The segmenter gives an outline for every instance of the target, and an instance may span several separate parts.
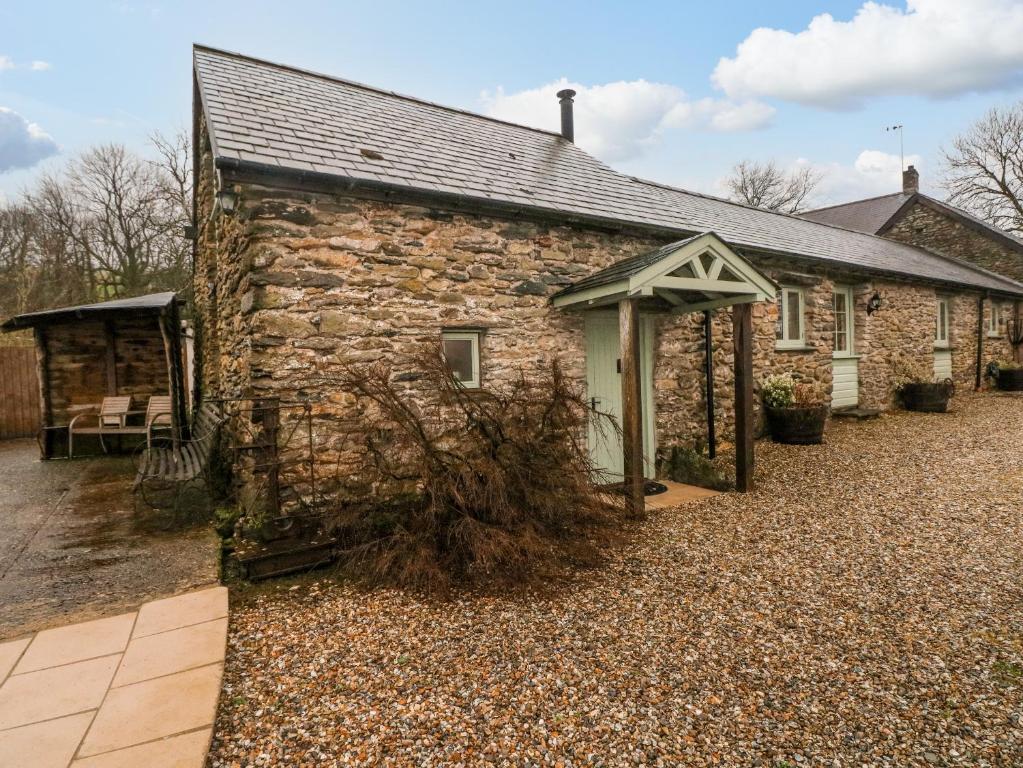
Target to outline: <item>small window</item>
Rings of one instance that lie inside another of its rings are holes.
[[[785,287],[778,293],[779,313],[776,331],[776,348],[783,349],[801,348],[805,346],[804,295],[802,289]]]
[[[935,345],[937,347],[949,347],[949,300],[946,298],[938,298],[937,303]]]
[[[988,336],[995,337],[1000,336],[1000,305],[996,303],[992,303],[990,307],[990,311],[988,319]]]
[[[467,388],[475,389],[480,387],[480,350],[479,345],[480,333],[473,331],[445,331],[442,335],[443,355],[455,379]]]
[[[854,336],[853,299],[851,289],[836,286],[833,295],[834,327],[833,352],[835,356],[851,356],[854,351]]]

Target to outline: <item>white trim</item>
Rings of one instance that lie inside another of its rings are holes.
[[[996,338],[1000,337],[1001,321],[1000,323],[1001,305],[993,300],[990,304],[990,311],[988,316],[987,329],[987,337],[992,338]]]
[[[782,285],[779,290],[776,300],[778,304],[778,326],[781,330],[783,336],[779,339],[776,328],[775,341],[775,348],[781,350],[803,349],[807,348],[806,339],[805,316],[805,290],[799,287]],[[789,328],[788,305],[788,296],[793,293],[798,296],[799,334],[797,338],[792,338],[787,336]]]
[[[939,296],[936,299],[935,312],[935,332],[934,347],[937,349],[946,349],[950,347],[950,319],[951,305],[949,297]],[[942,318],[942,308],[944,308],[944,318]]]
[[[472,378],[467,381],[458,380],[461,385],[468,389],[479,389],[481,385],[480,356],[480,331],[442,331],[442,343],[449,340],[454,341],[470,341],[470,348],[472,371]]]
[[[554,298],[551,305],[561,308],[591,309],[596,306],[616,302],[625,296],[647,296],[672,291],[687,294],[697,293],[704,295],[702,300],[690,303],[685,311],[697,311],[696,307],[703,307],[707,301],[723,302],[714,306],[726,306],[740,302],[770,300],[778,287],[769,279],[712,233],[706,233],[685,243],[629,277]],[[689,264],[695,277],[678,277],[670,274]],[[721,280],[720,275],[726,268],[737,280]],[[706,268],[700,258],[705,254],[710,256],[710,266]]]
[[[834,347],[834,338],[838,335],[837,320],[833,333],[833,351],[832,355],[834,359],[846,359],[855,357],[855,343],[856,339],[855,326],[855,299],[852,287],[843,285],[834,285],[833,290],[833,312],[835,299],[839,296],[844,296],[845,300],[846,335],[847,340],[845,349],[839,350]]]

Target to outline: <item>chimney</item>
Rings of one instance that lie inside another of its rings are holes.
[[[903,181],[903,192],[906,194],[913,194],[919,192],[919,174],[913,165],[909,165],[907,169],[903,171],[902,177]]]
[[[565,89],[560,91],[556,94],[560,101],[561,113],[561,135],[570,142],[574,142],[573,98],[577,93],[571,89]]]

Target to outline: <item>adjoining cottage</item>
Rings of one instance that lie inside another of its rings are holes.
[[[197,221],[195,296],[201,390],[214,396],[297,394],[324,402],[337,396],[309,383],[342,360],[391,362],[423,339],[442,339],[455,374],[469,387],[485,387],[538,360],[557,356],[599,409],[622,415],[622,385],[634,368],[619,343],[636,341],[635,390],[643,404],[642,437],[628,446],[590,444],[599,466],[618,475],[639,444],[646,474],[654,474],[658,452],[705,437],[709,394],[717,397],[712,422],[719,436],[734,435],[732,331],[748,320],[754,376],[789,370],[822,388],[834,407],[889,407],[893,397],[893,363],[909,358],[969,387],[985,362],[977,347],[983,301],[989,297],[1018,312],[1023,284],[967,263],[890,239],[753,208],[624,175],[593,159],[572,142],[571,91],[561,92],[562,134],[528,128],[359,84],[204,47],[194,48]],[[316,435],[325,463],[332,460],[325,429]]]
[[[1023,280],[1023,240],[971,215],[963,210],[919,192],[920,177],[915,167],[911,165],[903,173],[902,192],[822,208],[802,214],[807,219],[881,236],[920,247],[977,265],[982,268],[1019,281]],[[983,309],[986,331],[982,340],[982,358],[1009,360],[1012,354],[1007,333],[1007,322],[1018,318],[1018,306],[992,293]]]

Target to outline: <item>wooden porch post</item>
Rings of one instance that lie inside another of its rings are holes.
[[[642,516],[645,510],[641,378],[641,355],[638,299],[623,299],[618,304],[620,340],[622,401],[622,418],[624,461],[624,474],[627,511],[634,516]]]
[[[116,336],[112,320],[106,320],[104,323],[105,347],[105,362],[107,395],[115,397],[118,393],[117,373],[116,364]]]
[[[754,463],[753,428],[753,360],[752,305],[748,303],[733,304],[733,330],[735,405],[736,487],[739,492],[752,491]]]

